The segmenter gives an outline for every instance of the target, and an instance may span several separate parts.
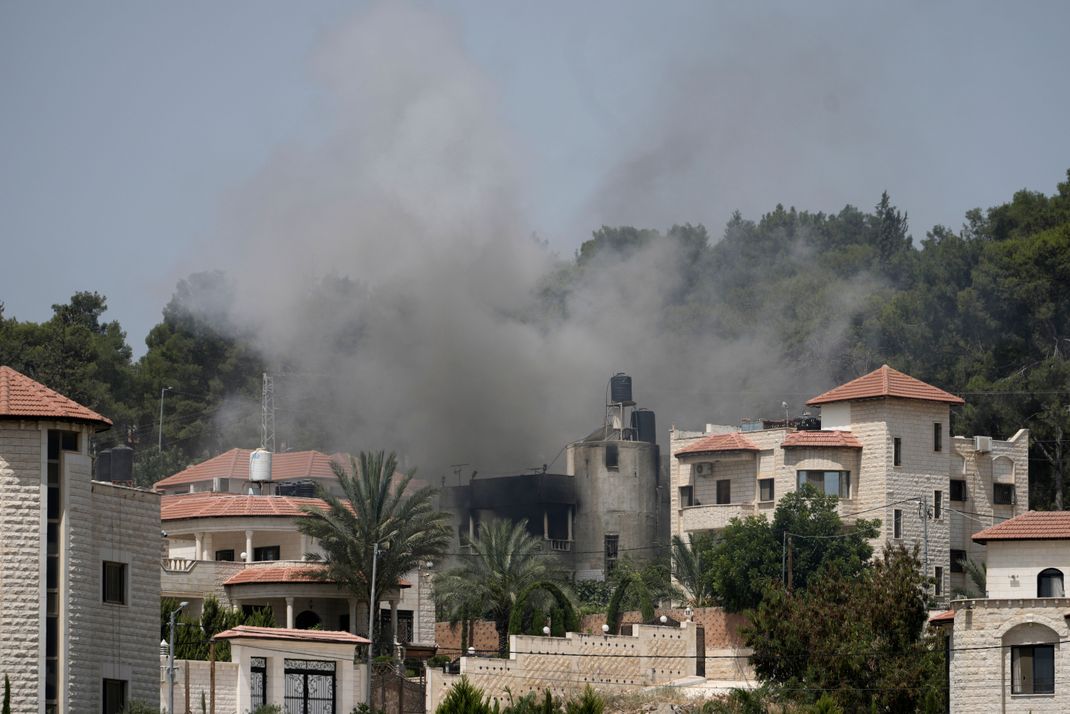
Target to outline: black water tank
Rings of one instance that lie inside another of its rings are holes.
[[[644,409],[637,409],[631,413],[632,428],[636,435],[637,441],[652,443],[656,443],[656,428],[655,415],[653,411]]]
[[[127,446],[116,446],[111,449],[111,480],[120,482],[133,481],[133,449]]]
[[[610,385],[610,404],[632,404],[632,381],[631,377],[623,373],[617,373],[611,378]]]
[[[101,481],[112,481],[111,470],[111,450],[107,449],[99,452],[96,457],[95,466],[94,480]]]

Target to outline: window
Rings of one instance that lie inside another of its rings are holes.
[[[726,479],[716,481],[716,504],[731,504],[731,480]]]
[[[772,478],[767,478],[763,479],[759,479],[759,500],[763,502],[775,501],[775,492],[774,488],[775,480]]]
[[[619,544],[619,535],[604,535],[604,575],[608,578],[614,571],[617,564]]]
[[[893,465],[897,466],[901,465],[901,457],[902,449],[901,438],[895,437],[893,440]]]
[[[936,565],[934,575],[934,595],[939,597],[942,593],[943,577],[943,567]]]
[[[694,505],[693,496],[693,486],[684,486],[679,488],[680,507],[689,507]]]
[[[127,681],[123,680],[109,679],[103,679],[103,703],[102,710],[103,714],[119,714],[126,708]]]
[[[605,468],[609,470],[619,470],[619,457],[618,444],[606,444],[604,451],[604,458]]]
[[[254,548],[253,553],[253,561],[273,561],[280,560],[280,546],[274,545]]]
[[[810,485],[826,495],[832,495],[841,498],[850,498],[850,471],[842,471],[800,470],[797,474],[797,483],[799,490],[805,485]]]
[[[1055,676],[1054,667],[1054,645],[1043,645],[1017,646],[1011,647],[1012,669],[1012,694],[1033,694],[1054,693]]]
[[[108,603],[126,605],[126,563],[103,561],[103,602]]]
[[[951,479],[950,484],[949,497],[951,501],[965,502],[967,498],[966,481],[962,479]]]
[[[942,423],[936,421],[933,425],[933,448],[934,452],[942,452]]]
[[[902,537],[902,510],[896,508],[893,512],[893,539],[899,539]]]
[[[993,485],[993,504],[1008,505],[1015,503],[1014,484],[1000,484],[998,483]]]
[[[965,572],[964,562],[967,558],[967,553],[965,550],[955,549],[951,549],[950,554],[950,573],[961,573]]]
[[[942,491],[934,491],[933,504],[933,519],[939,520],[942,516]]]
[[[215,551],[215,561],[222,561],[233,562],[235,559],[235,549],[223,549]]]
[[[1052,568],[1048,568],[1039,573],[1037,583],[1037,596],[1042,598],[1045,597],[1056,597],[1060,598],[1064,597],[1063,574],[1060,570]]]

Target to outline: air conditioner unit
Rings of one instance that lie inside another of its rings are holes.
[[[699,476],[708,475],[712,474],[713,470],[713,463],[704,462],[702,463],[695,464],[694,469],[694,473]]]
[[[974,450],[977,452],[986,453],[991,451],[992,443],[992,436],[974,436]]]

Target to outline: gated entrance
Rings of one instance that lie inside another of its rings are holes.
[[[285,685],[284,704],[285,711],[289,714],[335,714],[335,662],[330,661],[285,659],[284,664]]]
[[[425,714],[425,691],[426,681],[423,673],[417,678],[407,678],[398,674],[393,664],[387,663],[373,664],[372,677],[372,709],[388,714]]]
[[[250,660],[250,702],[253,708],[266,704],[267,678],[266,658],[260,657],[252,657]]]

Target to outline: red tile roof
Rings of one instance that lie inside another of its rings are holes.
[[[1070,512],[1064,511],[1039,512],[1028,511],[1015,517],[992,526],[976,533],[971,538],[981,544],[997,540],[1070,540]]]
[[[205,481],[218,477],[249,480],[249,460],[252,450],[235,448],[156,482],[155,487],[160,488]],[[335,479],[336,477],[331,467],[332,460],[337,460],[340,465],[348,465],[349,455],[341,454],[328,455],[315,451],[272,453],[272,480],[281,480],[307,478]]]
[[[841,431],[825,431],[799,431],[788,434],[782,443],[782,448],[803,447],[863,448],[862,444],[851,432]]]
[[[109,426],[113,423],[103,416],[7,366],[0,366],[0,418],[28,418],[69,420],[94,423]]]
[[[308,563],[288,563],[276,565],[254,565],[246,568],[227,579],[223,585],[232,585],[266,583],[302,583],[313,582],[331,583],[335,581],[320,579],[316,574],[322,566]],[[412,587],[410,582],[400,578],[397,584],[398,588],[407,588]]]
[[[161,521],[167,521],[196,518],[229,517],[294,517],[304,515],[302,506],[312,506],[326,510],[326,504],[322,499],[285,496],[269,496],[215,493],[195,493],[191,494],[165,495],[161,497]]]
[[[896,370],[884,364],[879,369],[826,392],[813,398],[806,403],[811,406],[839,402],[873,398],[888,397],[941,402],[958,405],[965,404],[963,399]]]
[[[930,625],[937,625],[950,624],[954,622],[955,614],[955,610],[948,610],[933,616],[928,621]]]
[[[322,642],[344,644],[370,644],[368,639],[346,632],[340,631],[310,630],[261,627],[242,625],[216,634],[212,639],[227,639],[242,638],[287,641]]]
[[[725,434],[717,434],[706,437],[691,445],[677,452],[678,455],[738,451],[759,451],[758,447],[739,432],[733,432]]]

